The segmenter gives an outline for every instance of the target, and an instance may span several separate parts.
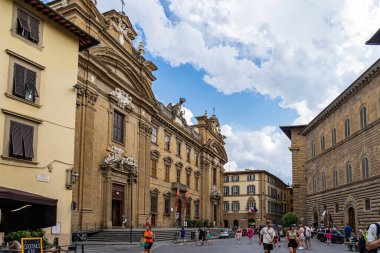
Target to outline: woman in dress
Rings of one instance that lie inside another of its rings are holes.
[[[331,230],[329,226],[327,226],[325,230],[326,239],[327,241],[327,245],[330,245],[332,236],[331,234]]]
[[[236,238],[238,242],[239,245],[241,240],[242,234],[242,229],[239,227],[237,230],[236,234]]]
[[[286,234],[286,240],[288,244],[289,253],[296,253],[297,248],[298,246],[297,241],[298,233],[295,229],[295,225],[293,224],[292,224]]]
[[[274,238],[274,247],[280,247],[279,242],[279,231],[277,225],[274,230],[275,231]]]

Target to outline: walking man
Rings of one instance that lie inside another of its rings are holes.
[[[186,231],[184,227],[182,226],[181,232],[180,235],[181,241],[184,242],[185,246],[186,244]]]
[[[344,229],[345,233],[345,241],[348,242],[349,242],[352,232],[352,230],[351,226],[347,223]]]
[[[311,230],[309,226],[307,224],[305,227],[305,243],[306,249],[311,249]]]
[[[271,225],[271,221],[269,220],[267,220],[266,225],[266,227],[262,228],[260,232],[260,238],[261,236],[260,245],[262,240],[263,243],[264,253],[270,253],[273,249],[273,244],[275,232]]]

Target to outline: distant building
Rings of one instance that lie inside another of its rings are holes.
[[[380,124],[380,60],[378,60],[345,90],[308,124],[303,126],[284,126],[280,127],[291,140],[291,147],[293,166],[293,173],[294,209],[300,216],[302,221],[319,226],[324,222],[326,210],[331,215],[334,226],[341,227],[348,222],[355,231],[366,228],[370,223],[377,221],[380,210],[378,188],[380,181]]]
[[[77,83],[78,63],[78,50],[87,49],[98,42],[93,37],[40,1],[36,0],[15,1],[7,0],[1,2],[0,14],[1,18],[0,69],[0,141],[0,190],[2,194],[0,204],[3,218],[0,225],[1,230],[12,228],[12,224],[27,225],[30,229],[51,224],[58,225],[53,229],[45,229],[51,242],[54,237],[58,237],[61,244],[66,246],[70,241],[72,193],[71,189],[72,179],[71,174],[74,163],[74,148],[76,101],[76,92],[72,87]],[[30,215],[24,220],[7,218],[22,212]],[[41,217],[46,217],[41,222],[34,222]],[[12,197],[6,200],[4,194]],[[31,216],[32,210],[39,210]]]
[[[226,172],[224,176],[223,193],[224,227],[231,227],[235,226],[246,227],[250,225],[257,227],[264,224],[267,219],[271,219],[273,224],[282,224],[281,218],[283,214],[285,214],[288,208],[287,195],[287,186],[282,180],[270,173],[264,170],[251,170],[247,169],[243,171]]]

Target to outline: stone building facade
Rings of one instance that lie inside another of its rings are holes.
[[[181,98],[178,103],[171,103],[165,106],[154,97],[152,85],[155,78],[153,74],[157,67],[144,57],[144,46],[140,43],[136,49],[133,42],[137,34],[126,15],[112,10],[101,14],[96,7],[96,1],[84,0],[53,1],[51,6],[77,25],[82,27],[100,41],[100,45],[80,54],[77,90],[77,99],[75,149],[75,169],[80,175],[80,181],[74,186],[73,199],[77,205],[73,215],[73,230],[84,230],[98,228],[111,228],[124,226],[143,227],[147,219],[155,227],[166,227],[180,225],[187,219],[193,219],[215,221],[218,226],[223,220],[221,197],[223,166],[227,161],[227,155],[224,148],[224,137],[220,132],[219,122],[215,115],[196,117],[197,125],[188,125],[184,119],[181,107],[186,100]]]
[[[1,18],[0,43],[0,144],[0,187],[1,191],[0,208],[1,214],[0,231],[10,231],[46,227],[46,235],[51,241],[56,236],[63,245],[69,244],[71,235],[70,225],[72,193],[71,189],[72,179],[71,174],[74,162],[75,108],[76,93],[72,86],[76,83],[78,66],[78,50],[84,50],[97,43],[95,39],[42,2],[29,0],[21,1],[6,0],[1,2],[0,14]],[[55,230],[49,227],[55,225]]]
[[[287,197],[287,185],[282,182],[283,181],[265,170],[253,170],[247,169],[243,171],[226,172],[224,175],[223,198],[224,218],[223,227],[246,227],[250,226],[259,227],[260,225],[264,225],[267,219],[271,219],[273,224],[281,224],[281,218],[283,214],[285,214],[288,208]]]
[[[291,132],[288,136],[292,141],[291,151],[294,157],[299,155],[299,150],[306,150],[298,158],[303,163],[293,163],[293,171],[300,171],[305,174],[306,198],[306,205],[299,209],[295,207],[295,211],[302,210],[308,223],[318,226],[326,222],[322,215],[324,211],[328,211],[335,226],[342,226],[348,222],[356,230],[367,227],[371,222],[377,221],[380,209],[377,191],[380,175],[380,155],[379,151],[380,131],[380,82],[379,76],[380,70],[380,61],[377,61],[356,80],[328,106],[306,126],[294,127],[282,127],[285,133]],[[298,197],[304,192],[294,187],[294,195]]]

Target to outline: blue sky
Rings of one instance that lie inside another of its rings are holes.
[[[154,73],[157,78],[152,87],[157,98],[165,104],[178,101],[179,97],[187,98],[185,105],[186,116],[195,123],[194,115],[202,115],[206,109],[211,116],[214,107],[217,116],[222,124],[222,132],[227,136],[226,147],[230,162],[225,166],[226,170],[259,169],[266,169],[283,179],[286,183],[291,182],[291,154],[288,149],[290,142],[277,126],[282,125],[303,124],[307,123],[349,85],[380,56],[380,49],[363,45],[380,26],[380,6],[378,1],[370,0],[312,0],[308,1],[292,0],[160,0],[124,0],[126,5],[124,9],[126,14],[139,34],[134,42],[136,46],[142,40],[146,50],[146,57],[158,66],[158,70]],[[121,10],[120,0],[98,0],[98,7],[102,12],[112,9]]]

